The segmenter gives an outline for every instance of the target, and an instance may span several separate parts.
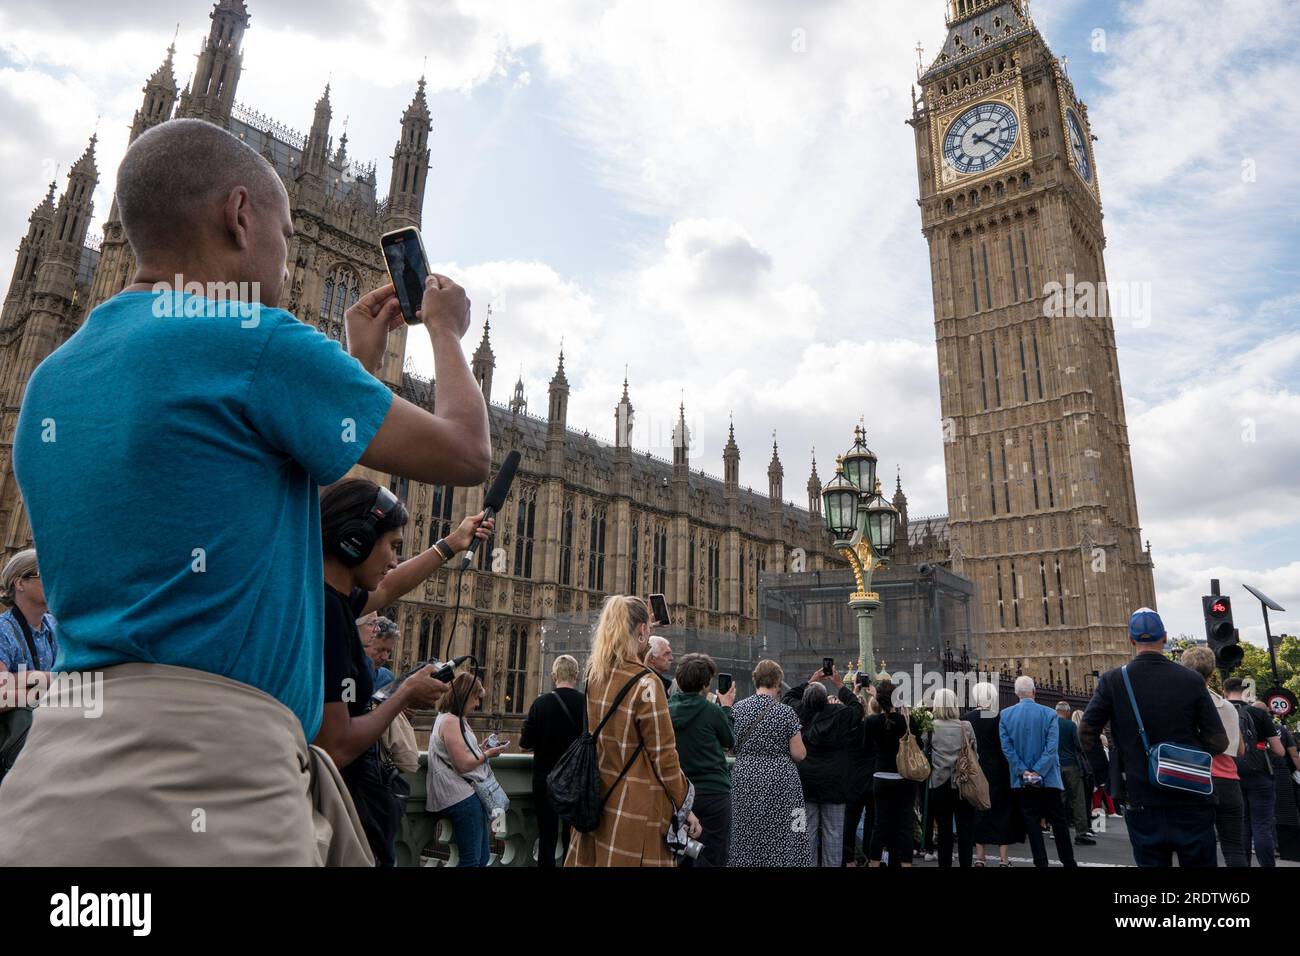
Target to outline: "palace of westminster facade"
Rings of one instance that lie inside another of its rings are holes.
[[[1103,278],[1101,216],[1095,180],[1079,173],[1067,145],[1070,118],[1088,115],[1018,1],[952,0],[949,47],[924,77],[914,113],[924,230],[932,252],[950,517],[909,521],[900,481],[893,497],[902,517],[896,564],[942,563],[975,581],[989,664],[1043,676],[1064,657],[1078,673],[1119,662],[1127,609],[1155,602],[1149,553],[1141,551],[1111,319],[1043,319],[1030,283],[1071,271],[1080,278]],[[516,448],[523,460],[493,541],[463,578],[454,636],[455,574],[441,571],[391,609],[402,630],[395,665],[473,652],[486,670],[484,713],[510,731],[546,682],[540,646],[543,623],[559,614],[595,611],[607,593],[665,593],[677,626],[742,635],[761,633],[760,573],[841,566],[821,517],[821,483],[813,462],[806,509],[785,502],[782,464],[774,441],[766,496],[741,487],[734,431],[724,449],[721,481],[692,468],[685,408],[680,408],[671,462],[632,449],[634,412],[627,382],[614,404],[614,444],[567,427],[569,389],[561,353],[543,416],[529,413],[521,382],[507,403],[494,401],[489,321],[471,363],[488,403],[496,462]],[[432,125],[422,78],[400,122],[387,197],[378,198],[375,166],[349,159],[346,132],[334,146],[328,85],[305,136],[235,102],[248,16],[245,0],[217,0],[191,85],[182,92],[173,75],[174,46],[145,85],[130,137],[173,117],[203,118],[235,133],[274,164],[288,191],[296,232],[289,249],[290,282],[284,308],[341,341],[344,311],[359,294],[388,281],[377,243],[383,231],[421,224]],[[114,202],[98,244],[86,240],[97,176],[94,136],[56,200],[56,183],[31,215],[0,316],[0,550],[9,555],[32,540],[11,466],[14,428],[26,383],[35,366],[78,328],[85,314],[129,283],[135,265]],[[994,173],[948,175],[942,167],[940,124],[981,98],[1005,104],[1024,132]],[[429,486],[357,470],[392,487],[411,508],[407,552],[423,549],[481,506],[484,489]],[[405,368],[405,328],[391,336],[380,376],[396,393],[433,410],[436,386]],[[975,22],[987,39],[951,42]]]

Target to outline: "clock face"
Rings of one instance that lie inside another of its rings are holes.
[[[1073,109],[1067,109],[1066,114],[1069,142],[1079,173],[1086,182],[1091,182],[1092,174],[1085,135],[1077,115]]]
[[[993,168],[1004,160],[1016,144],[1019,125],[1014,111],[1004,103],[988,102],[971,107],[954,120],[945,134],[943,148],[945,162],[958,173],[965,174],[979,173]]]

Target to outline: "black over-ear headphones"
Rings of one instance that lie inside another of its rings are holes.
[[[370,555],[377,541],[377,529],[379,522],[389,515],[400,503],[397,497],[385,487],[377,486],[376,496],[363,517],[350,519],[344,523],[338,533],[336,545],[340,557],[346,565],[356,565],[365,561]]]

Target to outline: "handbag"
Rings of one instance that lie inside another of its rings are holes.
[[[931,773],[931,765],[922,752],[915,736],[910,731],[910,718],[905,709],[900,715],[904,721],[904,734],[900,741],[897,759],[898,774],[905,779],[920,782],[927,780]]]
[[[0,713],[0,782],[12,767],[24,745],[32,723],[32,707],[21,707]]]
[[[489,763],[485,762],[467,773],[460,775],[472,788],[483,806],[491,822],[495,825],[498,819],[504,816],[510,805],[509,797],[499,783]],[[465,729],[464,719],[460,717],[460,728],[469,752],[477,756],[481,756],[469,739]],[[439,752],[437,758],[455,774],[455,767]]]
[[[1162,743],[1152,747],[1147,736],[1126,665],[1121,670],[1122,676],[1138,727],[1144,749],[1148,757],[1148,781],[1155,786],[1204,795],[1213,794],[1212,767],[1212,756],[1208,753],[1197,749],[1170,743]]]
[[[977,810],[986,811],[992,807],[988,781],[980,765],[973,739],[973,734],[969,732],[969,725],[962,722],[962,744],[954,766],[953,777],[956,783],[960,797]]]
[[[558,817],[582,834],[598,829],[604,805],[644,748],[644,743],[640,742],[611,786],[602,794],[596,740],[602,729],[616,711],[631,688],[646,675],[652,673],[649,668],[644,668],[630,679],[617,694],[607,712],[593,732],[585,729],[587,709],[583,709],[584,729],[565,751],[547,777],[547,796]]]

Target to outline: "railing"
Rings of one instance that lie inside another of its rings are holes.
[[[498,781],[510,799],[510,806],[492,839],[491,866],[536,866],[538,831],[532,789],[532,754],[511,754],[492,758],[491,765]],[[410,799],[396,839],[396,865],[401,866],[455,866],[459,858],[450,820],[437,817],[426,810],[427,754],[421,753],[419,772],[404,775],[411,786]]]

